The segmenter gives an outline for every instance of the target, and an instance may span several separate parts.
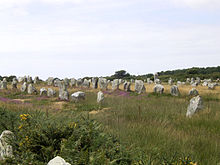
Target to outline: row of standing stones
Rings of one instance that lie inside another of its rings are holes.
[[[90,80],[84,79],[79,79],[77,80],[73,78],[69,80],[67,78],[63,80],[56,79],[49,77],[46,81],[49,86],[59,87],[59,100],[69,100],[69,94],[67,90],[68,87],[84,87],[89,88],[92,83],[92,88],[97,89],[99,85],[100,90],[107,90],[110,83],[112,84],[112,89],[115,90],[119,89],[119,85],[123,83],[123,89],[128,92],[131,91],[130,87],[131,83],[135,83],[135,90],[138,94],[145,93],[146,89],[144,83],[144,81],[140,80],[131,80],[130,82],[119,79],[117,79],[110,81],[104,78],[93,78]],[[214,89],[217,85],[218,80],[214,83],[210,80],[201,80],[198,78],[194,79],[194,78],[189,79],[185,82],[177,82],[177,85],[173,85],[174,81],[170,78],[167,84],[171,85],[170,93],[174,96],[179,96],[180,94],[178,87],[179,85],[183,85],[189,82],[193,86],[198,86],[202,82],[202,86],[208,86],[209,89]],[[36,89],[32,83],[36,84],[41,80],[37,77],[35,77],[34,82],[30,76],[24,77],[14,78],[11,84],[13,89],[17,89],[17,82],[23,83],[20,90],[29,94],[36,94],[38,93]],[[7,131],[3,131],[0,137],[0,160],[6,159],[4,158],[8,157],[12,157],[13,153],[12,146],[7,143],[7,138],[13,139],[14,135],[11,131],[5,130]],[[194,88],[189,91],[189,95],[194,97],[190,100],[190,104],[188,106],[186,116],[191,118],[196,112],[200,111],[203,107],[203,102],[201,96],[199,96],[199,92]],[[153,91],[156,93],[163,94],[164,90],[164,87],[161,82],[158,78],[157,74],[155,74],[154,81],[155,85]],[[49,97],[53,97],[56,95],[56,91],[51,88],[45,89],[47,88],[40,88],[40,94],[41,96],[45,95]],[[48,162],[48,165],[56,165],[60,164],[65,165],[71,165],[62,158],[58,156]],[[85,98],[85,93],[80,91],[71,94],[71,100],[77,102],[82,99],[83,101]],[[97,102],[102,103],[104,99],[104,95],[102,91],[99,91],[97,95]],[[0,81],[0,89],[7,89],[7,82],[4,78],[3,81]],[[147,79],[147,84],[153,84],[153,80]]]

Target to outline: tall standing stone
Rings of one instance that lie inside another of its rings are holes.
[[[41,88],[40,91],[40,96],[44,96],[42,95],[47,96],[47,92],[46,88]]]
[[[54,81],[54,78],[53,77],[49,77],[47,80],[48,86],[49,86],[53,85]]]
[[[90,88],[90,81],[86,79],[85,78],[82,84],[82,86],[86,88]]]
[[[99,91],[97,95],[97,103],[102,103],[104,100],[104,95],[102,91]]]
[[[75,78],[71,78],[70,83],[70,87],[75,87],[76,85],[76,79]]]
[[[124,90],[128,92],[131,91],[130,88],[131,83],[129,82],[125,82],[123,85]]]
[[[0,137],[0,160],[4,160],[7,157],[12,157],[13,155],[13,149],[12,147],[8,142],[14,139],[14,134],[10,131],[7,130],[3,131]]]
[[[156,84],[156,80],[160,78],[158,78],[159,76],[157,72],[154,74],[154,81]]]
[[[83,83],[83,80],[81,78],[77,79],[77,83],[76,81],[77,87],[81,87]]]
[[[12,89],[17,89],[17,79],[15,78],[13,78],[12,83]]]
[[[33,83],[32,77],[30,76],[28,76],[27,79],[27,83]]]
[[[98,87],[98,79],[94,77],[92,79],[92,87],[93,89],[97,89]]]
[[[168,83],[170,85],[174,84],[173,83],[173,79],[171,78],[169,78]]]
[[[37,90],[36,89],[33,85],[34,84],[29,84],[28,87],[27,92],[28,90],[28,94],[33,94],[33,93],[37,94]]]
[[[63,81],[66,87],[70,86],[69,85],[69,81],[70,82],[68,78],[65,78]]]
[[[5,77],[2,82],[1,80],[0,88],[1,86],[1,89],[7,89],[7,81]]]
[[[190,100],[190,103],[187,109],[186,117],[187,115],[187,117],[191,117],[197,112],[200,110],[202,110],[203,106],[202,105],[203,101],[202,103],[202,98],[199,96],[197,96],[195,97]]]
[[[63,81],[59,87],[59,99],[61,100],[65,100],[65,101],[69,100],[69,94],[67,90],[67,88],[64,82]]]
[[[103,78],[99,78],[98,84],[99,84],[100,89],[107,90],[108,84],[108,83],[107,79]]]
[[[38,76],[37,75],[34,79],[34,84],[38,84],[39,82],[40,81]]]
[[[21,87],[21,92],[26,92],[27,90],[27,82],[24,82],[22,86]]]
[[[141,80],[135,80],[135,92],[139,93],[137,94],[145,93],[146,91],[146,87],[145,89],[144,82]]]
[[[119,79],[114,79],[112,82],[112,90],[116,90],[119,89],[119,84],[120,86]]]

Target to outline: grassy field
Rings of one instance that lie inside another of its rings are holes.
[[[92,155],[83,156],[84,150],[79,157],[87,157],[81,160],[78,157],[76,164],[84,163],[85,164],[145,164],[191,164],[195,163],[205,165],[220,164],[220,86],[213,90],[209,90],[205,87],[200,86],[196,87],[203,98],[204,104],[204,110],[190,118],[185,117],[190,98],[187,94],[192,87],[188,85],[178,87],[182,96],[176,97],[170,96],[170,86],[164,84],[165,90],[165,94],[159,95],[153,93],[153,85],[146,85],[146,94],[138,95],[132,92],[128,93],[121,90],[114,92],[110,90],[104,92],[106,97],[104,103],[100,105],[96,103],[96,94],[100,90],[75,88],[68,88],[69,93],[80,90],[86,92],[86,100],[78,103],[60,101],[56,98],[41,97],[37,95],[33,95],[23,94],[18,91],[6,90],[1,90],[0,95],[2,98],[0,104],[0,108],[14,113],[18,116],[24,113],[35,113],[39,111],[43,113],[43,116],[51,117],[51,121],[56,120],[60,128],[72,122],[79,122],[83,127],[89,121],[98,121],[101,125],[102,129],[100,131],[117,139],[117,143],[116,150],[120,150],[121,154],[116,154],[109,148],[102,149],[101,155],[106,155],[98,162],[92,163],[93,159],[99,160],[95,155],[92,160],[86,158]],[[57,150],[57,154],[66,155],[65,159],[72,163],[75,158],[69,159],[70,155],[66,154],[66,151]],[[101,137],[96,139],[100,142],[99,146],[105,145]],[[41,84],[36,86],[38,90],[42,87],[49,87],[45,84]],[[110,140],[112,144],[110,146],[115,149],[115,143]],[[84,121],[77,121],[80,117],[87,120]],[[90,153],[98,152],[98,149],[93,149]],[[125,160],[129,159],[129,161],[113,161],[117,158],[119,160]],[[111,159],[108,155],[108,149],[111,154]],[[50,157],[41,161],[48,161]],[[133,83],[130,89],[134,89]],[[1,132],[5,128],[1,126]],[[16,129],[9,127],[16,132]],[[83,131],[77,133],[80,135]],[[53,88],[58,91],[58,88]]]

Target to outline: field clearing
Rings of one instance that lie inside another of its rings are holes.
[[[146,90],[146,94],[138,95],[133,92],[126,92],[122,91],[122,86],[120,86],[121,91],[112,91],[104,92],[106,97],[104,103],[100,105],[96,103],[96,97],[99,89],[73,88],[67,88],[70,94],[80,90],[86,92],[86,100],[78,103],[68,102],[58,100],[57,97],[53,98],[43,97],[45,96],[23,94],[18,90],[0,90],[1,97],[8,98],[10,101],[0,101],[0,107],[13,110],[18,112],[24,109],[35,110],[39,110],[44,112],[48,115],[62,116],[65,115],[84,116],[96,120],[101,123],[104,127],[105,132],[109,133],[117,137],[122,145],[126,147],[128,151],[131,150],[131,157],[142,157],[144,164],[159,164],[162,162],[171,162],[179,157],[188,156],[199,164],[206,165],[220,163],[220,86],[214,90],[210,90],[206,87],[198,86],[196,88],[204,99],[204,110],[195,115],[191,118],[186,118],[186,111],[190,98],[188,95],[189,90],[193,88],[189,85],[183,85],[179,87],[181,96],[177,97],[170,96],[170,86],[165,84],[165,93],[161,95],[153,94],[153,84],[149,85],[145,84]],[[43,87],[47,88],[50,87],[44,84],[35,85],[38,90]],[[52,87],[54,89],[58,92],[58,87]],[[134,84],[132,84],[131,89],[134,90]],[[14,104],[13,100],[19,102]]]

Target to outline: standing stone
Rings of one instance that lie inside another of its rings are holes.
[[[36,89],[33,85],[34,84],[29,84],[28,87],[27,92],[28,90],[28,94],[33,94],[33,93],[37,94],[37,90]]]
[[[93,89],[97,89],[98,87],[98,79],[94,77],[92,79],[92,87]]]
[[[54,81],[54,78],[53,77],[49,77],[47,80],[48,86],[49,86],[53,85]]]
[[[214,90],[216,85],[213,83],[209,83],[208,85],[208,89],[213,90]]]
[[[203,106],[202,105],[202,98],[199,96],[197,96],[193,98],[190,100],[190,103],[187,109],[186,117],[187,115],[187,117],[191,117],[197,112],[200,110],[202,110]]]
[[[12,83],[12,89],[17,89],[17,79],[15,78],[13,78]]]
[[[62,81],[57,78],[57,79],[54,80],[53,84],[56,88],[57,87],[61,86]]]
[[[0,87],[0,89],[7,89],[7,81],[5,77],[2,82],[1,80]]]
[[[206,81],[204,81],[202,85],[203,86],[208,86],[209,83]]]
[[[23,78],[23,82],[27,82],[27,77],[25,75]]]
[[[56,91],[50,88],[48,88],[47,92],[47,96],[50,97],[54,97],[56,95]]]
[[[49,161],[47,165],[72,165],[67,162],[61,157],[58,156],[53,159]]]
[[[24,82],[22,86],[21,87],[21,92],[26,92],[27,90],[27,82]]]
[[[194,88],[192,88],[189,92],[189,96],[195,96],[199,95],[199,92]]]
[[[86,88],[90,88],[90,81],[86,79],[85,78],[82,84],[82,86]]]
[[[181,86],[182,84],[182,82],[181,81],[177,81],[177,86]]]
[[[102,103],[104,100],[104,95],[102,91],[99,91],[97,95],[97,103]]]
[[[112,90],[118,90],[119,88],[120,82],[119,84],[119,79],[114,79],[112,82]]]
[[[160,84],[158,84],[154,86],[154,93],[156,93],[163,94],[164,90],[164,87]]]
[[[85,93],[80,91],[76,92],[71,95],[71,99],[72,101],[77,102],[81,100],[85,100]]]
[[[40,96],[44,96],[42,95],[47,96],[47,90],[45,88],[41,88],[40,91]]]
[[[66,87],[70,86],[69,85],[69,81],[70,82],[68,78],[65,78],[63,81]]]
[[[155,84],[161,84],[161,83],[160,79],[156,79],[155,82]]]
[[[141,80],[135,80],[135,92],[139,93],[137,94],[145,93],[146,91],[146,87],[145,89],[144,82]]]
[[[64,82],[63,81],[59,87],[59,99],[62,100],[66,100],[66,102],[69,98],[69,94],[67,90],[67,88]]]
[[[173,79],[171,78],[169,78],[168,83],[170,85],[174,84],[173,83]]]
[[[158,76],[159,78],[158,73],[155,73],[154,76],[154,81],[156,84],[156,80],[159,79]]]
[[[186,81],[187,84],[190,84],[190,78],[187,78]]]
[[[23,82],[23,77],[18,77],[18,81],[19,83]]]
[[[83,83],[83,80],[81,78],[77,79],[77,83],[76,81],[77,87],[81,87]]]
[[[99,84],[100,89],[107,90],[108,84],[108,83],[107,79],[103,78],[99,78],[98,84]]]
[[[40,81],[38,76],[37,75],[34,79],[34,84],[38,84],[39,82]]]
[[[7,157],[12,157],[13,155],[13,150],[12,146],[8,144],[9,141],[14,139],[14,134],[10,131],[6,130],[4,131],[3,131],[0,137],[0,160],[3,160]]]
[[[70,87],[75,87],[76,85],[76,79],[75,78],[71,78],[70,83]]]
[[[28,76],[27,79],[27,83],[33,83],[32,77],[30,76]]]
[[[129,92],[130,90],[131,92],[130,87],[131,83],[129,82],[125,82],[123,85],[125,91]]]
[[[130,80],[131,83],[135,83],[135,80],[133,79]]]
[[[195,78],[191,78],[191,82],[190,83],[191,85],[195,83]]]
[[[195,81],[199,84],[200,84],[201,80],[199,77],[198,78],[197,76]]]
[[[170,91],[172,96],[179,96],[180,94],[178,87],[179,86],[174,85],[172,86]]]
[[[192,83],[191,82],[191,86],[195,87],[199,85],[198,82],[194,81],[196,82]]]

